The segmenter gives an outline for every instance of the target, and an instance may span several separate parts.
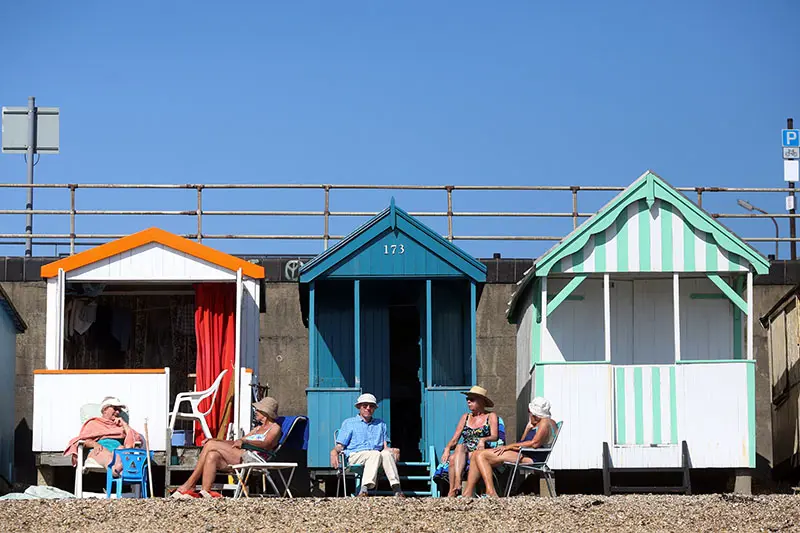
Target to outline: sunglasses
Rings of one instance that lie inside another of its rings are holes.
[[[469,397],[469,395],[466,399],[467,402],[476,402],[477,400],[477,398],[475,397]]]
[[[371,409],[372,410],[376,409],[377,406],[373,404],[363,404],[362,403],[361,408]]]

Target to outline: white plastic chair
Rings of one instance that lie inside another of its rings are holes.
[[[213,438],[205,417],[212,410],[215,403],[218,391],[223,378],[229,370],[224,369],[217,377],[212,385],[208,389],[201,391],[179,393],[176,397],[170,420],[170,429],[174,431],[176,420],[195,420],[199,422],[206,438]],[[209,408],[204,412],[200,410],[199,406],[200,402],[211,396],[211,402]],[[180,412],[179,409],[182,402],[188,402],[192,412]]]
[[[91,458],[85,458],[85,451],[84,440],[78,440],[77,461],[75,473],[74,492],[77,498],[83,498],[83,475],[90,472],[102,473],[106,473],[106,467],[101,465]],[[89,403],[81,406],[80,413],[80,421],[82,426],[89,418],[100,417],[100,404]]]

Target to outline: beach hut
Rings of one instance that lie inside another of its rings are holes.
[[[15,308],[8,295],[0,285],[0,475],[10,482],[14,480],[14,444],[15,422],[15,405],[16,351],[16,335],[26,332],[27,326]]]
[[[800,285],[797,285],[784,294],[760,320],[762,325],[767,331],[770,367],[771,415],[773,448],[772,452],[773,474],[777,479],[796,479],[800,462],[800,386],[800,308]]]
[[[354,401],[364,391],[376,395],[379,405],[376,415],[388,423],[393,447],[400,448],[403,462],[431,464],[452,434],[452,423],[465,411],[463,392],[476,382],[476,307],[486,275],[485,266],[392,203],[387,208],[331,248],[302,266],[300,273],[301,302],[309,333],[309,384],[307,395],[310,430],[308,456],[309,468],[328,468],[334,433],[344,419],[355,415]]]
[[[47,300],[45,369],[34,371],[33,451],[40,454],[40,464],[62,464],[60,454],[80,426],[80,408],[110,395],[122,398],[129,408],[131,426],[141,431],[146,417],[149,423],[150,447],[157,452],[167,450],[167,431],[170,405],[177,393],[208,388],[222,369],[229,369],[215,404],[229,406],[226,414],[216,410],[207,418],[215,435],[227,430],[223,420],[231,420],[235,432],[250,429],[251,381],[257,380],[260,283],[264,276],[263,267],[156,228],[151,228],[42,266],[41,273],[47,284]]]
[[[555,419],[564,421],[563,431],[551,459],[553,469],[631,469],[706,468],[751,469],[755,467],[755,362],[753,356],[753,276],[768,272],[769,261],[658,176],[649,171],[537,260],[518,285],[509,304],[507,319],[517,325],[517,389],[520,408],[533,396],[545,396],[552,402]]]

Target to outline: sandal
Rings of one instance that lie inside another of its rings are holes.
[[[176,488],[172,493],[170,497],[172,499],[195,499],[201,496],[196,492],[191,490],[183,492]]]
[[[208,491],[202,490],[199,492],[199,496],[203,498],[223,498],[223,495],[221,493],[211,490]]]

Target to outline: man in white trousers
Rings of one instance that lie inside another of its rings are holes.
[[[368,491],[375,488],[381,465],[396,497],[403,497],[396,462],[392,452],[388,445],[388,434],[386,424],[380,419],[373,417],[374,412],[377,407],[377,401],[374,395],[366,393],[359,396],[355,404],[359,412],[357,416],[344,420],[337,436],[335,447],[331,450],[330,461],[333,468],[339,469],[339,454],[343,451],[350,465],[364,465],[361,487],[358,496],[368,496]]]

